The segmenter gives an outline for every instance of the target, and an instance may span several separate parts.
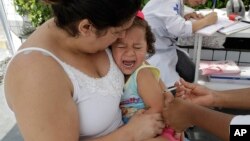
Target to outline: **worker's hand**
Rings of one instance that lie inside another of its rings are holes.
[[[205,21],[206,19],[207,25],[211,25],[216,23],[218,19],[217,13],[216,12],[212,12],[208,14],[204,17]]]
[[[175,83],[176,88],[176,97],[180,97],[184,99],[192,102],[193,103],[208,107],[212,107],[214,105],[215,97],[214,91],[198,84],[191,83],[184,81],[186,80],[180,79],[180,82]]]
[[[185,101],[179,98],[174,98],[174,100],[170,101],[165,101],[165,105],[163,109],[163,116],[166,126],[172,128],[177,132],[182,132],[189,127],[192,126],[191,121],[191,119],[193,115],[190,113],[189,108],[191,103],[187,101]]]
[[[191,12],[193,13],[189,13],[184,16],[185,20],[190,20],[191,19],[198,20],[203,18],[205,17],[201,14],[195,13],[197,12]]]

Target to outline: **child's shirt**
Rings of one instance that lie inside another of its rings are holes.
[[[124,92],[121,98],[120,109],[121,107],[122,113],[122,118],[124,123],[127,123],[129,120],[134,114],[138,110],[146,108],[146,106],[143,101],[143,99],[139,96],[137,84],[137,75],[140,70],[146,68],[150,69],[151,71],[154,75],[157,80],[159,80],[160,76],[160,71],[156,68],[150,65],[143,63],[143,65],[142,65],[130,76],[125,85],[123,90]]]

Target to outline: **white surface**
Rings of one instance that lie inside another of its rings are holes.
[[[250,115],[239,115],[235,117],[231,120],[230,125],[250,125]]]
[[[222,33],[226,35],[231,35],[232,33],[236,33],[243,30],[248,29],[250,26],[250,24],[248,23],[242,22],[238,22],[228,27],[222,29],[218,31],[218,32]]]
[[[229,83],[213,82],[208,82],[208,80],[206,76],[200,76],[198,81],[198,85],[199,84],[203,85],[211,89],[218,90],[224,90],[237,89],[250,87],[250,85],[248,84],[243,84]]]
[[[250,28],[243,30],[229,35],[226,37],[230,37],[241,38],[250,38]]]

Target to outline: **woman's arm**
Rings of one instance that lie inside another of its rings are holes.
[[[71,83],[58,63],[50,57],[45,56],[38,52],[33,52],[29,54],[19,54],[12,62],[7,71],[5,79],[5,92],[8,103],[15,114],[20,131],[25,141],[53,141],[57,140],[64,141],[77,141],[79,137],[79,122],[77,109],[71,95],[72,91]]]
[[[160,134],[165,126],[166,125],[162,123],[162,119],[160,114],[142,114],[142,111],[138,111],[129,121],[128,124],[125,125],[110,134],[107,135],[99,138],[93,139],[91,141],[134,141],[146,141],[144,140],[150,141],[156,136]],[[156,121],[155,120],[159,122],[153,122],[151,121]]]

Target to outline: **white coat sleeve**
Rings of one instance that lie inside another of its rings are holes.
[[[165,13],[162,15],[164,19],[165,28],[169,31],[168,32],[177,37],[183,37],[192,36],[192,23],[191,21],[187,21],[182,17],[178,14],[176,10],[173,10],[177,7],[177,3],[174,1],[170,1],[170,2],[162,4],[160,12]],[[167,7],[169,8],[166,8]]]

